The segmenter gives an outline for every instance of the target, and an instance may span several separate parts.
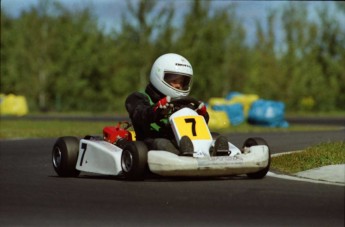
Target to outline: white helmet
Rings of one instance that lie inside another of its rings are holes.
[[[172,97],[172,98],[184,96],[188,96],[190,92],[192,82],[193,70],[191,65],[187,59],[180,55],[172,53],[168,53],[161,56],[155,61],[152,67],[150,75],[150,81],[153,86],[164,95]],[[172,78],[177,76],[183,79],[181,90],[170,85],[167,81]]]

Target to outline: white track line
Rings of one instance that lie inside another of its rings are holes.
[[[299,176],[294,176],[279,174],[271,172],[269,172],[268,171],[267,176],[272,177],[288,180],[300,181],[314,183],[325,184],[341,186],[345,186],[345,184],[333,182],[324,181],[320,180],[316,180],[307,178],[297,177]]]

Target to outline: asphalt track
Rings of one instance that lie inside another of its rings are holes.
[[[208,179],[187,178],[187,179],[151,178],[141,182],[131,182],[112,177],[94,176],[83,174],[78,178],[61,178],[57,176],[52,167],[51,160],[51,149],[56,139],[35,139],[31,140],[18,140],[0,141],[0,226],[161,226],[340,226],[344,227],[344,187],[340,186],[287,180],[267,176],[261,180],[250,180],[245,177],[239,177]],[[344,140],[345,129],[339,131],[280,133],[240,134],[228,134],[229,139],[236,145],[241,146],[244,140],[251,136],[259,136],[265,138],[271,147],[272,153],[277,153],[294,150],[300,150],[310,145],[325,141],[337,141]]]

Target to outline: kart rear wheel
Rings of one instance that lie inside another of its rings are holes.
[[[244,142],[243,147],[244,148],[248,148],[252,146],[259,145],[265,145],[268,147],[269,153],[269,157],[267,166],[263,169],[257,172],[252,173],[248,173],[247,176],[252,179],[260,179],[264,178],[269,170],[271,161],[270,149],[266,141],[263,139],[259,137],[255,137],[253,138],[249,138]]]
[[[133,180],[142,180],[144,177],[148,169],[147,158],[148,149],[145,143],[144,143],[140,141],[135,141],[127,144],[122,151],[121,162],[122,171],[126,179]]]
[[[52,154],[52,161],[54,169],[59,176],[62,177],[75,177],[79,176],[80,172],[76,169],[76,165],[78,157],[79,147],[79,139],[75,137],[60,137],[55,143],[53,147]]]

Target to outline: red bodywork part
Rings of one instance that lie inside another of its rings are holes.
[[[103,134],[104,140],[113,144],[117,142],[118,140],[123,139],[128,140],[126,141],[131,141],[133,140],[132,135],[127,129],[131,126],[128,122],[119,122],[116,127],[112,126],[108,126],[103,128]]]

